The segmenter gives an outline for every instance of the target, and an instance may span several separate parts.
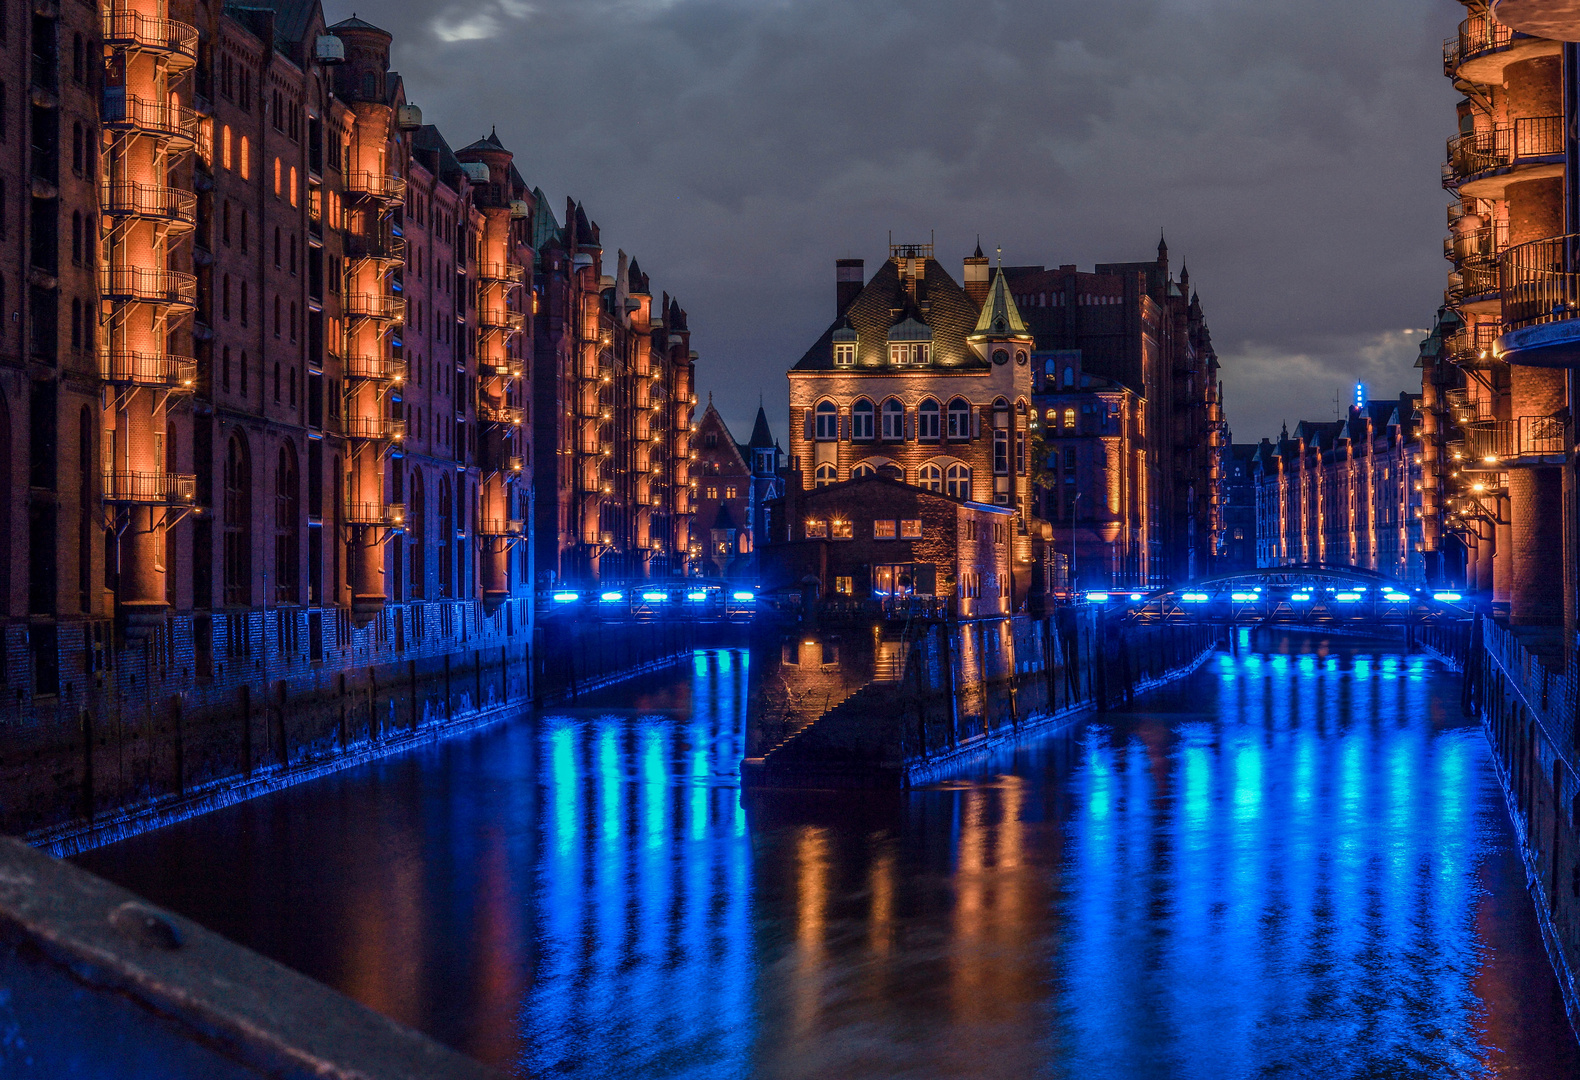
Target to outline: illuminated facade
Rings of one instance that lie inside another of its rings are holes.
[[[1250,462],[1255,492],[1256,566],[1267,567],[1298,565],[1352,566],[1374,571],[1400,581],[1424,583],[1426,571],[1420,513],[1422,489],[1421,445],[1413,418],[1418,399],[1409,395],[1353,406],[1345,420],[1328,422],[1302,422],[1275,442],[1264,438]]]

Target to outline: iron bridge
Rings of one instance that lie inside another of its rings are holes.
[[[1089,601],[1126,605],[1126,618],[1137,623],[1206,623],[1226,625],[1424,625],[1470,618],[1473,613],[1459,591],[1421,588],[1366,569],[1308,564],[1257,569],[1206,578],[1167,590],[1151,593],[1088,593]]]

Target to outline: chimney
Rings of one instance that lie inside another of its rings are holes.
[[[838,259],[836,263],[837,291],[836,302],[836,318],[843,317],[854,300],[864,287],[864,261],[860,259]]]
[[[968,297],[980,307],[986,301],[990,287],[989,262],[978,243],[973,255],[965,258],[963,266],[963,288]]]

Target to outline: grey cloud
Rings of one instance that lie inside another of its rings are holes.
[[[567,192],[584,201],[612,243],[636,254],[657,285],[681,297],[701,355],[698,383],[744,431],[761,391],[782,434],[785,369],[831,316],[835,257],[883,258],[886,232],[908,240],[936,229],[940,256],[952,266],[980,235],[1012,262],[1080,263],[1148,257],[1163,227],[1176,260],[1187,259],[1220,351],[1236,438],[1266,435],[1312,400],[1319,419],[1334,389],[1364,377],[1380,396],[1412,386],[1414,347],[1397,330],[1429,323],[1443,290],[1443,202],[1436,175],[1455,97],[1440,73],[1438,46],[1464,12],[1450,0],[1121,0],[1097,5],[1078,0],[490,0],[437,6],[422,0],[384,0],[359,12],[397,34],[396,59],[412,96],[454,141],[467,142],[495,123],[525,175],[559,201]],[[336,0],[331,19],[352,13]]]

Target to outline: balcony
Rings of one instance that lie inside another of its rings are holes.
[[[383,294],[356,293],[346,295],[344,299],[345,314],[350,318],[389,322],[404,322],[404,302],[402,297]]]
[[[1502,336],[1498,338],[1494,349],[1500,360],[1523,366],[1568,367],[1580,365],[1580,235],[1571,234],[1518,245],[1505,251],[1500,262],[1500,288],[1504,290]]]
[[[346,191],[350,195],[388,203],[401,202],[405,196],[406,184],[404,178],[369,172],[353,172],[347,174],[345,179]]]
[[[1466,369],[1485,369],[1498,362],[1492,353],[1497,336],[1497,326],[1493,324],[1483,324],[1475,327],[1462,327],[1445,340],[1446,354],[1448,361]]]
[[[342,519],[345,524],[357,526],[378,527],[400,530],[404,530],[405,504],[394,503],[349,502],[342,507]]]
[[[180,272],[145,269],[140,267],[112,266],[100,271],[100,292],[103,297],[114,302],[137,302],[159,304],[187,308],[195,308],[197,297],[197,283],[194,275]]]
[[[106,127],[121,131],[130,131],[180,143],[188,150],[196,145],[201,125],[201,116],[190,108],[168,103],[127,96],[117,90],[107,89],[104,94],[103,121]]]
[[[407,360],[377,356],[353,355],[346,358],[343,369],[344,377],[350,380],[357,380],[387,382],[397,382],[405,380],[408,376],[408,365]]]
[[[478,279],[483,282],[502,282],[512,284],[519,284],[524,281],[525,267],[515,263],[485,263],[478,266]]]
[[[404,421],[383,417],[347,417],[342,422],[342,432],[347,438],[374,441],[383,441],[398,442],[404,439],[406,434],[406,426]]]
[[[523,422],[523,410],[518,407],[492,405],[484,402],[479,402],[477,406],[477,415],[479,422],[512,426],[520,426]]]
[[[168,19],[150,17],[138,12],[113,7],[102,14],[103,44],[111,48],[132,50],[162,57],[171,73],[184,72],[196,64],[199,36],[196,28],[188,24]]]
[[[1504,69],[1511,64],[1545,55],[1558,56],[1561,50],[1559,42],[1518,33],[1484,12],[1473,15],[1460,23],[1457,36],[1446,40],[1443,47],[1444,72],[1446,76],[1481,84],[1502,85]]]
[[[1463,196],[1487,199],[1502,198],[1509,183],[1562,175],[1564,150],[1562,115],[1523,118],[1450,139],[1447,145],[1448,160],[1445,178],[1452,174],[1454,188]]]
[[[185,231],[196,226],[197,199],[195,194],[174,188],[137,183],[109,183],[100,186],[101,211],[108,216],[138,218],[182,227]]]
[[[521,377],[524,372],[523,363],[517,360],[508,360],[504,362],[482,363],[480,367],[488,370],[483,377],[501,377],[513,379]]]
[[[393,263],[402,262],[406,256],[406,250],[403,238],[395,236],[375,235],[371,236],[348,236],[345,240],[345,249],[347,257],[353,261],[367,260],[382,263]]]
[[[1492,402],[1483,396],[1473,396],[1469,388],[1447,390],[1444,394],[1444,401],[1455,422],[1462,425],[1485,422],[1493,420]]]
[[[195,499],[196,475],[155,472],[128,471],[124,472],[106,472],[102,474],[103,496],[105,502],[115,504],[158,506],[191,505]]]
[[[197,367],[195,359],[171,354],[103,351],[99,355],[99,368],[101,380],[111,384],[141,386],[188,392],[196,387]]]
[[[520,312],[496,309],[491,311],[479,311],[479,328],[485,331],[498,331],[510,334],[520,333],[524,328],[525,315]]]
[[[1549,416],[1525,416],[1510,420],[1497,420],[1466,427],[1466,463],[1462,467],[1470,471],[1492,467],[1499,469],[1515,466],[1530,459],[1563,461],[1567,439],[1566,425],[1562,420]]]
[[[524,521],[520,519],[484,519],[479,523],[478,532],[479,537],[488,538],[519,539],[524,537]]]

